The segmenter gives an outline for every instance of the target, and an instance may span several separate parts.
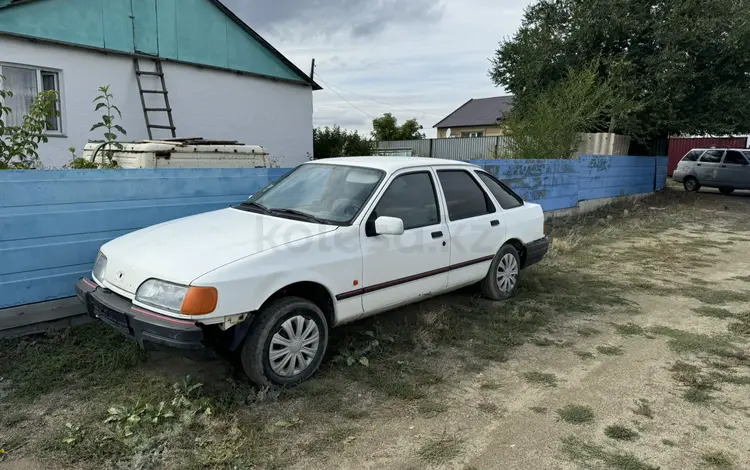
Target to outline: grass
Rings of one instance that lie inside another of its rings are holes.
[[[750,301],[750,293],[739,290],[707,289],[694,289],[693,287],[679,290],[676,293],[683,296],[695,299],[707,305],[724,305],[728,303],[739,302],[745,302]]]
[[[709,391],[702,389],[694,387],[688,387],[682,394],[683,399],[691,403],[698,404],[706,403],[714,398]]]
[[[620,347],[609,345],[603,345],[596,348],[598,352],[605,355],[614,356],[619,356],[624,354],[624,350]]]
[[[492,381],[488,381],[481,384],[480,385],[480,390],[497,390],[501,388],[501,387],[500,383]]]
[[[577,332],[580,336],[587,337],[593,336],[596,335],[601,334],[601,331],[595,328],[591,327],[578,327]]]
[[[489,414],[493,414],[497,412],[499,408],[496,404],[488,402],[481,402],[477,404],[477,408],[481,411]]]
[[[604,433],[607,437],[617,440],[630,441],[636,440],[639,436],[638,432],[635,431],[625,426],[621,425],[610,425],[605,428]]]
[[[423,400],[418,403],[417,408],[418,412],[429,417],[432,417],[444,412],[445,412],[449,409],[447,405],[435,401],[429,400]]]
[[[736,385],[750,385],[750,375],[744,375],[724,374],[720,374],[715,377],[721,382]]]
[[[608,450],[601,446],[588,443],[575,436],[570,436],[563,439],[563,450],[572,461],[579,463],[586,468],[590,468],[592,460],[599,461],[607,468],[615,470],[659,470],[659,467],[653,466],[645,462],[634,455],[629,453],[624,453]]]
[[[746,275],[744,276],[736,276],[734,279],[750,283],[750,275]]]
[[[655,334],[669,337],[668,345],[674,352],[681,353],[706,354],[716,356],[723,358],[730,358],[741,361],[748,361],[748,356],[743,350],[735,346],[729,339],[724,336],[703,334],[704,333],[694,333],[663,326],[651,327],[649,331]]]
[[[693,308],[693,311],[697,313],[698,315],[703,316],[721,319],[731,318],[736,316],[732,312],[724,308],[713,307],[707,306],[700,306],[702,307]]]
[[[422,459],[433,464],[440,464],[445,463],[455,458],[461,454],[464,439],[454,434],[443,433],[442,435],[431,439],[423,444],[418,453]]]
[[[701,456],[701,460],[706,464],[712,467],[722,469],[728,469],[732,468],[733,464],[732,459],[727,453],[720,451],[706,451]]]
[[[654,419],[654,414],[650,404],[649,404],[648,400],[642,398],[635,401],[635,408],[632,409],[633,413],[637,415],[643,416],[650,419]]]
[[[631,323],[619,325],[615,325],[616,332],[624,336],[635,336],[639,335],[641,336],[645,334],[644,328],[636,324],[631,322]]]
[[[594,413],[592,408],[588,406],[576,405],[567,405],[557,411],[558,416],[564,421],[573,424],[583,424],[593,422],[594,418]]]
[[[549,387],[557,387],[557,378],[555,374],[548,373],[532,372],[528,372],[523,374],[524,379],[528,382],[532,384],[543,385]]]
[[[687,387],[682,394],[683,399],[691,403],[699,404],[710,401],[713,397],[711,392],[717,390],[716,381],[712,376],[703,374],[698,366],[680,361],[677,361],[670,369],[673,379]]]
[[[732,333],[742,335],[746,335],[744,336],[750,335],[750,322],[735,322],[728,325],[727,329]]]
[[[545,414],[548,412],[548,408],[544,407],[534,406],[528,408],[532,411],[535,413],[540,414]]]
[[[533,344],[540,347],[546,347],[551,346],[556,344],[558,343],[554,340],[548,337],[536,337],[531,340],[532,344]]]
[[[587,351],[575,351],[575,354],[580,358],[585,360],[590,359],[592,359],[596,356],[592,353]]]
[[[674,447],[678,445],[677,444],[675,441],[665,438],[661,440],[662,444],[670,447]]]

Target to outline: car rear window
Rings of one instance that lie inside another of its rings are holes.
[[[461,170],[440,170],[438,175],[445,197],[450,220],[454,221],[466,219],[496,212],[494,205],[479,184],[468,172]]]
[[[726,154],[724,160],[724,164],[746,165],[747,163],[742,153],[738,151],[729,150]]]
[[[702,150],[693,150],[689,152],[683,157],[682,161],[689,162],[694,162],[698,160],[698,159],[704,151]]]

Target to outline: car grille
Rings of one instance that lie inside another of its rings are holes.
[[[127,335],[130,335],[130,330],[127,318],[125,315],[109,308],[103,304],[92,298],[92,306],[94,314],[101,320],[108,324],[119,331]]]

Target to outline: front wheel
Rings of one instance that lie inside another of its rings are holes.
[[[734,188],[728,187],[723,187],[719,188],[719,190],[722,195],[730,195],[734,192]]]
[[[683,184],[686,191],[690,192],[694,192],[699,190],[701,186],[700,185],[697,179],[693,177],[686,177]]]
[[[262,386],[293,386],[305,381],[316,372],[320,365],[326,350],[328,338],[328,325],[324,314],[313,302],[297,297],[287,297],[276,300],[262,309],[254,320],[240,352],[240,358],[244,371],[253,382]]]
[[[520,272],[521,266],[519,252],[511,245],[504,245],[496,255],[491,264],[487,275],[481,284],[483,294],[488,298],[492,300],[505,300],[515,295],[517,291],[520,278]]]

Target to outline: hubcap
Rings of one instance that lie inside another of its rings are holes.
[[[318,351],[320,338],[318,326],[313,320],[299,315],[290,318],[284,322],[273,336],[269,348],[269,360],[271,368],[276,374],[286,377],[290,377],[300,374],[308,367],[315,357]]]
[[[693,190],[695,187],[695,181],[691,179],[687,181],[687,186],[689,190]]]
[[[497,279],[497,283],[499,290],[505,293],[511,292],[516,285],[519,271],[516,257],[509,253],[506,253],[502,258],[498,266]]]

